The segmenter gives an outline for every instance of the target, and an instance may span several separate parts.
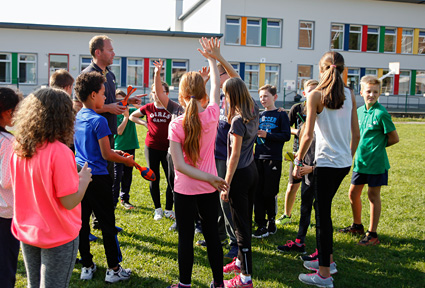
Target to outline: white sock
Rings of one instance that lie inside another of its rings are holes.
[[[251,276],[247,276],[247,275],[240,274],[240,277],[243,284],[249,283],[247,282],[251,280]]]
[[[180,282],[180,285],[184,287],[191,287],[191,284],[184,284]]]
[[[236,261],[235,265],[236,263],[236,267],[237,265],[240,269],[241,265],[241,262],[237,257]]]

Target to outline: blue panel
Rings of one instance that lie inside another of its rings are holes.
[[[127,57],[122,57],[121,60],[121,86],[123,87],[127,87],[127,81],[126,83],[127,77]]]
[[[245,72],[245,63],[243,62],[241,62],[240,65],[239,73],[242,80],[244,80]]]
[[[350,25],[348,24],[343,25],[345,26],[344,31],[345,29],[344,34],[344,49],[342,50],[347,51],[349,50],[349,41],[350,29]]]
[[[360,68],[360,77],[361,79],[364,75],[365,77],[365,74],[366,68]]]

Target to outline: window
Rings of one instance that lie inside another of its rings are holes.
[[[92,60],[92,58],[87,56],[82,56],[81,58],[80,67],[80,71],[82,71],[89,66]]]
[[[249,90],[258,90],[259,86],[259,65],[257,64],[246,64],[245,67],[245,82]]]
[[[337,50],[341,50],[343,49],[344,33],[344,25],[342,24],[332,24],[331,39],[331,49]]]
[[[401,53],[408,54],[412,54],[413,50],[413,30],[411,29],[403,29],[402,33],[401,52]]]
[[[143,59],[141,58],[128,58],[127,61],[127,85],[131,85],[137,87],[143,87]],[[115,71],[113,71],[114,73],[115,75]]]
[[[298,48],[307,49],[313,49],[313,35],[314,31],[313,30],[314,26],[314,22],[306,21],[300,21],[299,28],[299,39]]]
[[[383,79],[382,80],[382,94],[390,95],[393,94],[394,77],[393,75],[389,75],[389,76]],[[389,71],[388,69],[384,70],[386,69],[383,70],[383,75],[385,75],[389,73]]]
[[[37,75],[36,70],[36,55],[34,54],[20,54],[18,55],[19,77],[19,83],[22,84],[36,84]]]
[[[415,94],[418,94],[425,95],[425,71],[417,71],[416,76],[416,83],[415,88],[416,86],[416,90]]]
[[[362,26],[360,26],[350,25],[349,42],[349,50],[356,51],[360,51],[361,47],[362,30]]]
[[[9,84],[12,82],[11,79],[11,54],[5,53],[0,53],[0,83],[5,84]]]
[[[280,47],[281,43],[281,21],[277,20],[268,20],[267,23],[267,33],[266,46],[269,47]]]
[[[297,88],[300,92],[301,91],[304,89],[304,82],[308,80],[312,79],[312,74],[313,66],[311,65],[298,65],[297,70],[297,78],[298,76],[297,83]]]
[[[230,63],[235,71],[236,71],[236,73],[240,75],[240,71],[239,70],[240,68],[239,63]]]
[[[410,93],[410,71],[400,71],[399,84],[399,95],[405,95]]]
[[[186,73],[188,69],[187,66],[187,61],[181,60],[173,60],[172,63],[172,77],[171,86],[173,86],[178,87],[179,85],[180,78]]]
[[[241,31],[240,24],[240,18],[228,18],[226,19],[225,36],[225,43],[228,44],[240,44],[240,29]]]
[[[368,27],[367,38],[367,51],[376,52],[378,51],[379,37],[379,28],[377,27],[370,26]]]
[[[360,73],[359,69],[353,68],[348,68],[347,79],[347,86],[351,88],[354,92],[356,94],[360,93],[359,92],[359,85]]]
[[[425,54],[425,30],[423,31],[419,31],[418,48],[418,54]]]
[[[279,65],[266,65],[265,68],[265,84],[269,84],[275,86],[279,91]]]
[[[378,74],[377,69],[366,69],[365,72],[365,76],[368,75],[377,76]]]
[[[121,87],[121,58],[114,58],[113,62],[114,63],[110,65],[109,68],[114,74],[116,78],[116,83],[115,81],[116,87]]]
[[[396,29],[394,28],[386,28],[385,31],[385,37],[384,48],[384,52],[395,52],[396,44]]]
[[[260,45],[261,33],[261,29],[260,20],[256,19],[248,19],[247,22],[247,29],[246,33],[247,35],[246,41],[246,45],[258,46]]]
[[[154,83],[154,79],[155,67],[153,63],[156,61],[159,61],[159,59],[150,59],[149,77],[149,87],[151,87]],[[164,81],[165,83],[165,72],[166,62],[167,61],[163,60],[163,65],[162,70],[160,74],[161,81]]]
[[[69,56],[68,55],[60,54],[49,54],[49,77],[57,70],[63,69],[68,71],[68,60]]]

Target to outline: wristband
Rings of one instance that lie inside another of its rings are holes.
[[[294,163],[296,166],[303,167],[304,165],[302,161],[298,160],[298,158],[295,158],[294,161]]]

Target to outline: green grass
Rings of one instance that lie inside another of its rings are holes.
[[[424,214],[425,202],[424,151],[423,147],[425,140],[424,126],[419,124],[396,124],[401,143],[387,149],[392,167],[389,174],[389,186],[382,188],[382,214],[378,229],[381,245],[373,247],[361,247],[356,245],[358,237],[338,233],[334,233],[334,251],[339,273],[334,276],[335,287],[424,287],[425,279],[425,219]],[[122,265],[134,270],[130,281],[114,285],[121,287],[165,287],[173,283],[178,283],[177,242],[177,233],[167,231],[172,221],[165,219],[153,221],[153,204],[149,193],[148,182],[142,179],[135,169],[131,193],[131,202],[138,207],[128,212],[120,205],[116,211],[117,225],[125,229],[119,235],[123,258]],[[253,239],[253,279],[255,287],[309,287],[298,281],[298,274],[307,272],[297,254],[284,254],[277,252],[276,246],[296,237],[298,226],[300,198],[298,193],[293,213],[293,222],[283,228],[279,227],[278,233],[263,240]],[[81,266],[76,264],[69,287],[105,287],[104,280],[106,268],[106,261],[101,239],[91,245],[98,269],[92,281],[84,282],[79,280]],[[333,222],[335,231],[352,223],[352,216],[347,194],[351,176],[351,172],[345,179],[333,201]],[[212,277],[205,249],[195,246],[194,251],[195,257],[192,276],[193,287],[208,287]],[[283,206],[288,174],[288,163],[284,161],[279,197],[279,216]],[[26,287],[26,279],[24,263],[21,254],[19,260],[16,287]],[[308,253],[313,252],[315,247],[315,228],[308,231],[306,241]],[[362,213],[364,225],[369,225],[369,206],[365,190],[362,196],[364,208]],[[141,165],[145,165],[142,149],[138,149],[136,159]],[[165,203],[165,182],[161,170],[162,203]],[[143,146],[146,129],[138,127],[140,142]],[[287,143],[283,151],[290,151],[293,143]],[[199,235],[195,235],[195,241],[203,238]],[[94,235],[101,236],[100,231],[95,231]]]

